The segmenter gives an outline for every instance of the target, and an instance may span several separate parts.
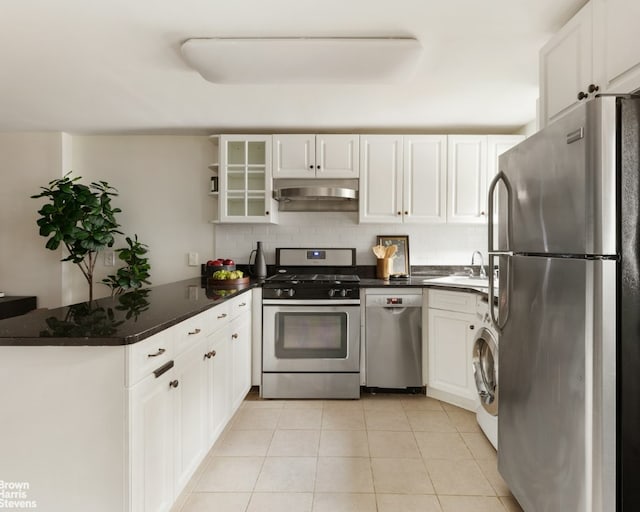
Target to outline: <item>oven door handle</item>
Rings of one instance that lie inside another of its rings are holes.
[[[262,305],[286,305],[305,306],[309,305],[314,306],[331,306],[350,305],[359,306],[361,303],[360,299],[337,299],[333,300],[319,299],[262,299]]]

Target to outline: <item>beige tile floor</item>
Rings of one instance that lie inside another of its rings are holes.
[[[203,463],[174,507],[174,512],[522,512],[497,470],[495,451],[478,427],[472,413],[421,395],[380,394],[364,396],[358,401],[257,400],[255,395],[249,395]]]

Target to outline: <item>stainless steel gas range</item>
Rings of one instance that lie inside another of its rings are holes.
[[[277,248],[276,253],[276,273],[267,279],[263,287],[263,350],[261,394],[263,398],[360,398],[360,306],[359,279],[356,274],[355,248]]]

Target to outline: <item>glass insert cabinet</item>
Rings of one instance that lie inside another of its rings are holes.
[[[219,222],[275,223],[277,219],[277,206],[272,197],[271,154],[271,135],[221,135],[220,144]]]

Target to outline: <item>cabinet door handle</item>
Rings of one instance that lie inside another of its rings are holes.
[[[308,166],[310,167],[309,168],[313,170],[314,169],[314,165],[312,164]]]
[[[404,214],[406,216],[408,216],[409,212],[407,211],[405,211]]]
[[[481,211],[480,214],[480,216],[485,216],[485,212],[483,211]]]
[[[398,211],[397,214],[399,216],[403,213],[400,211]]]
[[[227,317],[227,314],[225,313],[223,313],[217,316],[218,319],[222,319]]]
[[[155,378],[158,378],[165,373],[171,369],[174,365],[174,361],[172,360],[153,371]]]
[[[266,210],[265,215],[269,215],[269,211],[267,211]]]
[[[199,328],[197,328],[192,331],[188,332],[188,335],[195,335],[200,333],[201,331],[201,329]]]
[[[582,100],[588,97],[588,93],[586,93],[582,91],[580,91],[577,96],[578,101],[579,100]]]
[[[238,339],[239,335],[236,333],[235,333],[231,335],[232,339]]]
[[[217,351],[213,350],[209,353],[211,357],[215,357],[216,356],[216,352]]]
[[[474,325],[470,325],[469,328],[470,330],[474,330],[475,326],[474,328]]]
[[[238,305],[240,306],[237,307],[243,307],[247,305],[247,304],[248,303],[244,302]]]
[[[179,386],[179,382],[177,379],[169,382],[169,386],[172,388],[177,388]]]
[[[593,93],[599,91],[599,86],[598,86],[594,84],[590,84],[588,87],[588,91],[589,93]]]
[[[165,353],[166,351],[167,350],[163,348],[159,348],[157,352],[153,354],[148,354],[147,357],[150,358],[157,357]]]
[[[322,168],[320,167],[322,166],[318,165],[315,167],[319,170]]]

